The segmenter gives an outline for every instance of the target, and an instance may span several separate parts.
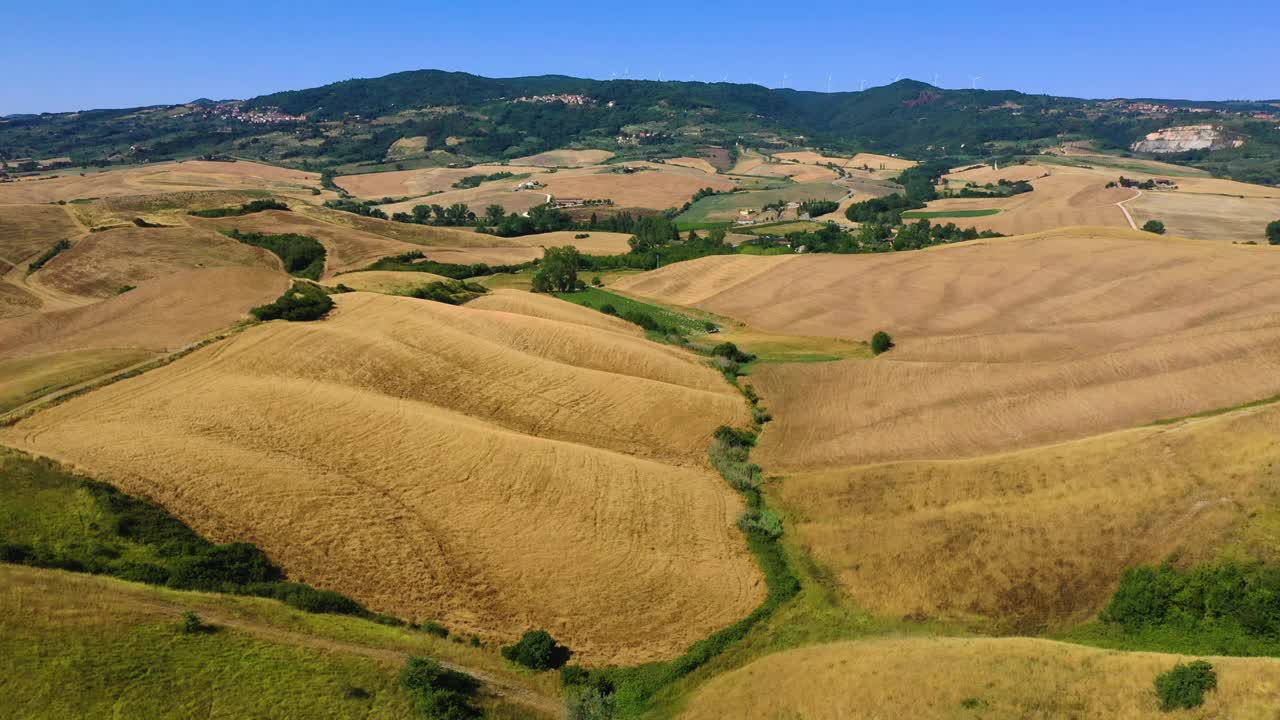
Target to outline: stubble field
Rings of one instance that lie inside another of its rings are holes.
[[[742,502],[705,464],[704,452],[717,425],[744,422],[745,405],[717,374],[683,353],[590,325],[361,293],[340,295],[334,317],[315,324],[274,323],[255,328],[166,366],[40,413],[4,433],[4,441],[71,462],[130,492],[153,497],[209,538],[252,540],[301,581],[342,591],[382,611],[443,622],[452,628],[506,640],[534,626],[548,629],[590,662],[633,662],[673,656],[689,643],[745,615],[763,598],[763,585],[733,523]]]

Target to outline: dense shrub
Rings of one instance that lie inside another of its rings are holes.
[[[1280,245],[1280,220],[1276,220],[1268,224],[1266,228],[1266,237],[1270,245]]]
[[[757,436],[755,432],[735,428],[725,425],[720,427],[715,431],[714,438],[716,441],[721,442],[728,446],[746,448],[753,447],[756,443]]]
[[[838,209],[839,203],[835,201],[821,200],[807,200],[799,204],[798,212],[802,214],[807,214],[812,218],[831,213]]]
[[[580,289],[577,274],[579,259],[579,254],[576,248],[572,246],[545,248],[544,255],[533,277],[533,291],[542,293],[555,292],[568,292]]]
[[[614,316],[618,315],[618,311],[614,305],[610,303],[605,303],[598,309],[603,313],[609,315]]]
[[[289,211],[288,204],[272,199],[261,199],[248,202],[238,206],[215,208],[200,210],[193,210],[189,212],[190,215],[207,218],[216,218],[238,216],[269,210]]]
[[[1149,220],[1140,228],[1144,231],[1156,234],[1165,234],[1166,230],[1165,226],[1161,221],[1155,220]]]
[[[434,720],[468,720],[481,717],[483,713],[473,700],[480,687],[479,682],[470,676],[444,667],[435,661],[418,657],[410,657],[400,675],[401,684],[412,692],[415,696],[417,710],[422,717]]]
[[[446,281],[436,281],[412,290],[407,294],[411,297],[454,305],[462,305],[488,292],[488,288],[482,285],[459,280],[448,280]]]
[[[385,257],[368,266],[365,270],[381,270],[423,272],[439,275],[455,280],[459,280],[499,273],[514,273],[531,267],[533,263],[514,265],[491,266],[482,263],[474,264],[462,264],[442,263],[429,260],[421,251],[410,251],[399,255]]]
[[[230,237],[244,243],[269,250],[280,258],[286,270],[290,275],[314,280],[318,280],[324,271],[326,252],[322,244],[313,238],[293,233],[270,235],[255,232],[245,233],[233,229],[225,233]]]
[[[550,634],[544,630],[527,631],[516,644],[501,647],[501,655],[508,660],[535,670],[548,670],[562,667],[568,660],[572,653],[567,647],[558,644]]]
[[[883,331],[878,331],[873,336],[870,343],[872,351],[875,355],[881,354],[893,347],[893,343],[889,334]]]
[[[741,514],[737,520],[737,527],[744,532],[750,534],[755,533],[770,539],[777,539],[784,533],[781,518],[773,511],[769,509],[749,509]]]
[[[292,287],[273,303],[252,308],[250,312],[257,320],[265,321],[280,319],[291,321],[311,321],[320,319],[332,309],[334,302],[321,287],[309,283],[295,282]]]
[[[198,614],[190,610],[183,612],[181,627],[182,632],[186,634],[196,634],[204,631],[205,626]]]
[[[1171,670],[1158,676],[1155,680],[1155,688],[1163,711],[1194,708],[1203,704],[1205,691],[1217,689],[1217,675],[1212,665],[1202,659],[1186,664],[1179,663]]]
[[[724,342],[717,345],[712,349],[711,354],[716,357],[721,357],[737,363],[747,363],[756,359],[755,355],[743,352],[733,342]]]

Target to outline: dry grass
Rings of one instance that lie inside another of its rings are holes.
[[[276,167],[247,161],[228,162],[185,161],[150,165],[78,175],[64,175],[51,179],[28,180],[0,185],[0,205],[46,203],[51,201],[176,192],[218,190],[261,190],[285,196],[313,199],[312,188],[320,188],[319,174]],[[333,197],[333,193],[326,193],[318,199]]]
[[[399,212],[412,213],[414,206],[438,204],[445,207],[458,203],[463,203],[479,214],[483,214],[488,205],[499,205],[509,214],[518,214],[523,213],[547,201],[547,193],[537,190],[514,191],[515,187],[525,180],[507,180],[484,183],[474,188],[452,190],[428,196],[380,206],[389,216]]]
[[[17,284],[12,284],[0,278],[0,320],[7,318],[22,316],[39,309],[42,301],[28,289]],[[16,272],[23,272],[19,268]]]
[[[111,298],[125,285],[139,286],[148,281],[188,269],[232,266],[280,268],[279,258],[267,251],[244,244],[208,229],[189,227],[139,228],[131,226],[89,234],[77,241],[73,247],[61,253],[30,277],[31,282],[69,295],[98,298]]]
[[[679,157],[665,159],[663,162],[667,164],[675,165],[699,170],[710,175],[714,175],[718,172],[716,167],[709,162],[706,158],[700,157]]]
[[[734,180],[716,175],[708,175],[698,170],[674,165],[636,162],[627,165],[646,169],[630,174],[613,172],[608,168],[590,168],[562,171],[538,178],[546,185],[545,192],[562,198],[611,199],[617,207],[660,209],[679,207],[690,200],[697,190],[707,187],[723,191],[735,187]]]
[[[1265,229],[1267,224],[1280,218],[1280,190],[1272,189],[1272,197],[1261,197],[1258,193],[1269,189],[1261,186],[1244,186],[1243,192],[1252,193],[1243,198],[1232,195],[1203,193],[1183,190],[1185,181],[1179,181],[1179,190],[1171,192],[1146,192],[1128,205],[1139,227],[1149,220],[1160,220],[1171,234],[1199,239],[1244,242],[1266,243]]]
[[[1269,406],[1225,416],[1125,431],[1057,445],[967,460],[896,463],[798,474],[784,479],[775,494],[794,514],[790,529],[862,607],[889,614],[977,620],[981,626],[1024,632],[1058,629],[1085,620],[1105,605],[1125,567],[1177,557],[1183,564],[1210,561],[1225,548],[1275,562],[1280,554],[1274,530],[1280,456],[1280,408]]]
[[[412,289],[429,283],[448,280],[442,276],[423,272],[401,271],[357,271],[330,277],[321,284],[334,287],[340,284],[355,290],[391,294],[402,294]]]
[[[618,318],[609,316],[594,310],[544,295],[512,289],[499,289],[468,303],[469,308],[503,312],[575,324],[636,337],[642,336],[643,332],[638,326]]]
[[[212,219],[189,218],[193,226],[208,229],[237,229],[244,232],[258,232],[268,234],[296,233],[314,238],[326,248],[326,276],[366,267],[380,258],[421,249],[416,245],[354,228],[321,221],[296,212],[272,210],[242,216]]]
[[[519,168],[496,164],[482,164],[464,168],[452,168],[442,167],[341,176],[335,179],[335,183],[357,197],[371,199],[379,199],[383,197],[423,196],[433,192],[446,192],[452,189],[452,185],[467,176],[495,174],[501,172],[510,172],[514,174],[533,173],[544,173],[543,169],[523,167]],[[494,186],[509,187],[522,181],[508,179],[494,182]],[[429,203],[436,202],[435,198],[423,198],[422,202]]]
[[[155,353],[134,349],[93,349],[33,356],[0,361],[0,413],[6,412],[44,395],[129,366],[153,357]]]
[[[1280,392],[1280,292],[1271,281],[1280,259],[1268,249],[1186,241],[1127,231],[1076,229],[997,241],[978,241],[920,252],[853,256],[717,257],[688,262],[620,282],[619,289],[732,317],[766,331],[864,340],[881,328],[891,332],[899,347],[874,361],[762,367],[752,376],[778,418],[764,435],[760,454],[771,469],[815,469],[894,460],[968,456],[1059,441],[1252,400]]]
[[[562,167],[580,167],[601,164],[613,157],[614,153],[604,150],[577,150],[561,149],[512,159],[509,164],[515,166]]]
[[[915,719],[1002,718],[1034,719],[1083,718],[1131,719],[1156,717],[1181,718],[1227,717],[1242,720],[1272,720],[1280,700],[1280,662],[1274,659],[1211,658],[1218,673],[1218,690],[1207,693],[1205,705],[1195,710],[1161,714],[1153,685],[1155,677],[1186,657],[1149,653],[1120,653],[1032,639],[891,639],[823,645],[773,654],[712,680],[694,696],[682,717],[688,720],[732,717],[737,718],[829,720],[852,718],[911,718]]]
[[[733,523],[742,503],[706,466],[703,453],[716,426],[745,421],[745,405],[719,376],[690,356],[631,335],[516,314],[360,293],[335,296],[337,310],[322,323],[267,323],[134,379],[114,384],[26,419],[4,434],[6,441],[74,463],[127,491],[153,497],[204,535],[219,540],[254,541],[299,580],[342,591],[378,609],[408,617],[435,618],[456,629],[507,640],[532,627],[546,628],[590,662],[633,662],[675,655],[692,641],[747,614],[763,597],[762,582]]]
[[[47,205],[0,205],[0,275],[15,266],[44,252],[60,240],[66,239],[70,240],[83,233],[84,229],[79,226],[63,207]]]
[[[1005,198],[956,198],[928,202],[927,211],[993,209],[1001,210],[1000,214],[984,217],[961,218],[951,221],[964,227],[973,226],[980,230],[992,230],[1008,235],[1035,233],[1063,227],[1084,225],[1128,228],[1129,224],[1117,203],[1135,198],[1136,191],[1123,188],[1105,188],[1107,183],[1118,178],[1120,173],[1111,171],[1104,174],[1099,171],[1067,167],[1054,167],[1048,176],[1033,180],[1034,191]],[[1002,169],[998,175],[1011,177],[1026,174],[1027,170]]]
[[[76,308],[0,320],[0,359],[91,349],[99,350],[133,348],[157,352],[179,349],[244,317],[250,307],[274,300],[288,286],[284,274],[262,268],[215,268],[181,272],[142,284],[136,289],[100,302]]]

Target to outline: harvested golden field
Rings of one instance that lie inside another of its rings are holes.
[[[651,163],[628,163],[629,166],[646,169],[628,174],[602,168],[590,168],[562,171],[537,178],[546,185],[545,192],[559,198],[612,199],[616,207],[663,209],[682,206],[700,189],[708,187],[718,190],[728,190],[736,186],[733,180],[722,176],[706,174],[695,169]]]
[[[605,150],[579,150],[561,149],[517,158],[510,160],[508,164],[516,166],[561,167],[581,167],[601,164],[613,157],[615,153]]]
[[[575,324],[632,336],[643,336],[643,331],[634,324],[573,303],[568,303],[546,295],[511,289],[499,289],[468,303],[468,308],[503,312]]]
[[[502,181],[487,182],[475,188],[457,189],[380,206],[380,208],[390,216],[398,212],[412,213],[414,206],[439,204],[446,207],[456,203],[467,204],[476,214],[483,214],[487,206],[495,204],[501,206],[508,214],[520,214],[547,202],[547,193],[537,189],[517,191],[513,189],[524,180],[507,179]]]
[[[1273,658],[1209,658],[1218,672],[1218,689],[1207,694],[1204,706],[1194,710],[1162,713],[1154,689],[1155,676],[1190,658],[1170,654],[1117,652],[1033,639],[892,638],[882,640],[834,643],[776,653],[715,678],[696,692],[681,717],[686,720],[734,717],[746,720],[844,720],[850,718],[909,718],[921,720],[963,718],[1019,719],[1104,718],[1110,720],[1158,717],[1179,718],[1231,718],[1239,720],[1273,720],[1280,700],[1280,661]]]
[[[341,285],[360,291],[375,292],[389,294],[400,294],[429,283],[448,280],[442,276],[423,272],[401,271],[356,271],[328,277],[322,284],[329,287]]]
[[[282,273],[264,268],[225,267],[183,271],[143,283],[136,289],[101,301],[79,307],[0,320],[0,359],[88,349],[132,348],[160,352],[178,349],[232,324],[246,316],[249,308],[274,300],[288,287],[288,280]]]
[[[64,207],[47,205],[0,205],[0,276],[17,265],[46,251],[60,240],[66,239],[70,240],[83,233],[84,229],[72,218]]]
[[[1175,191],[1171,192],[1145,192],[1138,198],[1128,204],[1135,221],[1140,227],[1148,220],[1162,221],[1170,234],[1200,239],[1267,244],[1265,231],[1267,224],[1280,218],[1280,190],[1274,198],[1250,197],[1241,198],[1232,196]]]
[[[530,628],[545,628],[572,647],[582,661],[627,663],[674,656],[691,642],[748,614],[764,596],[763,583],[734,524],[742,502],[704,463],[705,449],[717,425],[746,422],[746,405],[718,374],[692,356],[630,335],[533,317],[366,293],[336,295],[337,309],[326,321],[260,325],[159,369],[43,411],[3,432],[4,441],[73,463],[129,492],[150,496],[209,538],[253,541],[299,581],[344,592],[381,611],[442,622],[454,630],[507,640]]]
[[[4,278],[0,278],[0,319],[19,316],[35,311],[41,307],[41,300],[24,286],[7,282]],[[23,273],[23,269],[19,268],[12,271],[13,274]]]
[[[903,462],[789,475],[773,492],[793,514],[789,530],[860,605],[884,614],[970,619],[1002,631],[1037,632],[1087,620],[1107,603],[1124,568],[1176,558],[1181,565],[1212,561],[1226,548],[1272,562],[1280,560],[1280,546],[1274,534],[1276,498],[1280,496],[1280,406],[1272,405],[1221,416],[1111,433],[1067,443],[966,460]]]
[[[189,222],[197,228],[276,234],[294,233],[311,237],[320,242],[326,249],[326,276],[366,267],[380,258],[422,249],[414,244],[391,239],[380,235],[322,221],[292,211],[270,210],[241,216],[212,219],[190,218]]]
[[[313,199],[312,188],[320,188],[319,174],[271,166],[247,161],[216,162],[194,161],[160,163],[109,171],[0,184],[0,205],[45,203],[55,201],[130,195],[226,189],[233,190],[262,190],[281,195]],[[330,192],[325,192],[318,199],[322,200],[335,196]]]
[[[30,282],[72,295],[99,298],[110,298],[126,285],[140,286],[147,281],[190,269],[227,266],[280,268],[279,258],[269,252],[231,239],[212,230],[191,227],[141,228],[129,226],[85,235],[71,248],[59,254],[29,278]]]
[[[965,457],[1061,441],[1244,402],[1280,393],[1280,290],[1270,280],[1280,269],[1280,257],[1264,248],[1205,243],[1116,230],[1072,229],[1025,237],[965,243],[917,252],[848,256],[715,257],[692,261],[620,281],[619,290],[733,317],[761,330],[862,340],[881,328],[891,333],[898,347],[876,360],[761,366],[751,377],[777,418],[763,435],[759,455],[769,469],[800,471],[906,459]]]
[[[965,183],[972,182],[981,185],[998,183],[1002,179],[1010,182],[1025,181],[1033,181],[1052,174],[1053,170],[1045,166],[1030,163],[1007,165],[999,170],[989,165],[980,165],[976,167],[960,168],[944,176],[944,180],[959,183]]]
[[[1049,176],[1033,180],[1034,191],[1005,198],[956,198],[937,200],[927,204],[927,212],[995,209],[1002,211],[995,215],[979,217],[937,218],[931,221],[937,223],[953,222],[962,227],[975,227],[980,230],[991,230],[1008,235],[1035,233],[1065,227],[1085,225],[1129,228],[1129,223],[1118,203],[1137,197],[1137,191],[1123,188],[1106,188],[1106,184],[1120,176],[1102,175],[1095,171],[1068,167],[1055,167]],[[1026,171],[1009,171],[1016,176]]]
[[[6,412],[44,395],[129,366],[155,356],[150,351],[127,349],[102,349],[73,351],[5,360],[0,360],[0,413]]]
[[[718,172],[716,167],[709,162],[706,158],[700,157],[676,157],[662,160],[666,164],[675,165],[699,170],[710,175],[714,175]]]
[[[514,174],[545,173],[544,169],[527,167],[519,168],[496,164],[481,164],[463,168],[452,168],[442,167],[340,176],[335,179],[335,183],[357,197],[369,199],[379,199],[383,197],[423,196],[433,192],[446,192],[452,190],[452,185],[467,176],[495,174],[501,172],[510,172]],[[504,188],[512,187],[521,181],[509,178],[495,183],[501,183]],[[432,203],[436,200],[424,198],[421,202]]]
[[[349,228],[370,234],[377,235],[415,245],[434,246],[462,246],[476,243],[477,238],[483,239],[490,236],[477,235],[472,229],[440,227],[397,222],[359,215],[306,204],[297,204],[292,211],[306,217],[333,225]]]
[[[750,174],[754,176],[761,176],[787,178],[799,183],[818,182],[824,181],[829,182],[835,180],[838,176],[836,172],[826,167],[790,162],[766,162],[752,168]]]

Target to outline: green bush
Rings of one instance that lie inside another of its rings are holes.
[[[725,425],[718,427],[714,434],[714,439],[728,446],[733,447],[747,448],[752,447],[756,444],[757,437],[756,433],[750,430],[742,430]]]
[[[421,626],[421,629],[428,634],[440,638],[447,638],[449,635],[449,630],[443,626],[433,621],[428,621]]]
[[[327,293],[320,287],[309,283],[295,282],[292,287],[273,303],[252,308],[250,312],[257,320],[265,321],[280,319],[291,321],[313,321],[324,317],[332,308],[334,303]]]
[[[572,653],[567,647],[558,644],[550,634],[544,630],[527,631],[518,642],[501,648],[501,655],[508,660],[535,670],[549,670],[559,668],[565,665]]]
[[[288,204],[272,199],[262,199],[253,201],[237,206],[190,211],[189,215],[207,218],[216,218],[238,216],[269,210],[289,211]]]
[[[605,303],[598,309],[603,313],[609,315],[614,316],[618,315],[618,311],[614,305],[610,303]]]
[[[269,250],[280,258],[287,272],[291,275],[317,281],[323,273],[325,266],[326,251],[322,244],[313,238],[293,233],[269,235],[255,232],[245,233],[233,229],[224,234],[243,243]]]
[[[727,359],[735,363],[748,363],[756,359],[755,355],[741,351],[733,342],[722,342],[714,347],[711,352],[713,356]]]
[[[894,346],[890,335],[883,331],[878,331],[873,336],[871,340],[871,349],[875,355],[882,354]]]
[[[201,633],[205,627],[198,614],[190,610],[183,612],[181,627],[183,633],[188,634],[194,634]]]
[[[1171,670],[1158,676],[1155,680],[1155,689],[1160,701],[1160,706],[1163,711],[1194,708],[1203,704],[1205,691],[1217,689],[1217,675],[1212,665],[1202,659],[1186,664],[1179,663]]]
[[[468,720],[481,717],[483,712],[473,703],[480,686],[479,682],[468,675],[445,668],[435,661],[418,657],[410,657],[400,675],[401,684],[415,694],[417,710],[422,717],[434,720]]]
[[[783,527],[781,519],[775,512],[769,509],[750,509],[742,513],[737,520],[737,527],[744,532],[750,534],[759,534],[769,539],[778,539],[783,533]]]
[[[1276,220],[1268,224],[1266,228],[1266,237],[1270,245],[1280,245],[1280,220]]]
[[[1161,221],[1155,220],[1149,220],[1140,228],[1144,231],[1156,234],[1165,234],[1166,230],[1165,226]]]
[[[489,292],[485,286],[460,280],[447,280],[433,282],[410,291],[407,296],[454,305],[461,305]]]

